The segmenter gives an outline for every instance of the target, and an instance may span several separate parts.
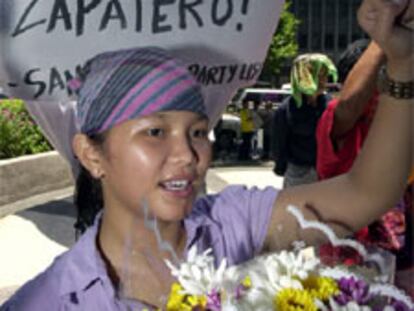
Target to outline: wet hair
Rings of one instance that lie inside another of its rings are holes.
[[[102,185],[100,180],[92,176],[86,168],[80,165],[80,171],[77,177],[75,188],[74,201],[77,211],[77,219],[74,226],[76,230],[77,236],[85,232],[89,227],[93,225],[96,216],[103,207],[103,196]],[[98,147],[102,147],[106,137],[105,133],[88,135],[89,140]]]
[[[361,39],[356,41],[355,41],[349,45],[345,51],[340,55],[337,65],[338,73],[338,83],[344,83],[349,73],[353,67],[367,48],[371,40],[365,39]]]

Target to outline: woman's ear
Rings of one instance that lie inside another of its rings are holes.
[[[86,135],[77,133],[74,137],[72,143],[72,147],[75,154],[77,158],[80,162],[84,168],[86,168],[89,172],[94,178],[99,179],[103,177],[105,173],[103,167],[102,151],[95,145],[91,141]]]

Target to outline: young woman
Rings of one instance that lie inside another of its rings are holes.
[[[147,213],[156,218],[160,234],[178,254],[183,254],[193,244],[201,250],[211,247],[217,260],[227,257],[230,263],[238,263],[249,259],[263,250],[276,250],[289,247],[292,241],[302,238],[313,244],[319,237],[311,232],[300,237],[297,225],[285,209],[289,203],[300,207],[308,218],[318,217],[333,224],[340,222],[347,226],[333,225],[339,234],[347,234],[346,226],[355,231],[375,219],[397,200],[403,190],[411,162],[412,104],[414,75],[411,69],[414,50],[410,40],[413,32],[395,24],[395,20],[408,5],[407,1],[398,3],[382,0],[364,0],[359,13],[360,24],[382,47],[388,59],[387,67],[389,78],[403,83],[409,99],[400,99],[397,89],[387,89],[381,97],[377,115],[361,155],[349,173],[327,181],[285,190],[278,192],[272,188],[261,190],[232,186],[213,196],[197,198],[197,193],[203,183],[210,159],[210,144],[207,138],[208,124],[199,87],[185,68],[164,51],[155,48],[126,50],[98,55],[89,63],[87,74],[80,89],[78,119],[82,131],[73,139],[73,149],[84,171],[100,182],[102,193],[102,211],[98,213],[92,226],[82,236],[73,248],[55,260],[52,266],[25,286],[3,306],[2,310],[116,310],[163,308],[172,281],[161,262],[165,258],[171,258],[171,252],[161,251],[155,233],[148,228]],[[95,198],[99,186],[88,194]],[[312,205],[318,213],[313,213],[306,205]]]

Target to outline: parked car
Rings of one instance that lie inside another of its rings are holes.
[[[280,105],[287,96],[291,95],[291,91],[288,89],[282,89],[260,88],[245,88],[238,92],[234,98],[232,102],[238,106],[236,107],[242,107],[242,102],[247,101],[252,101],[261,103],[270,101],[274,103],[275,108]]]
[[[266,88],[245,88],[238,91],[238,92],[231,102],[228,107],[228,111],[233,113],[223,113],[214,130],[215,138],[214,149],[215,157],[224,158],[230,154],[237,154],[239,146],[241,142],[241,123],[240,118],[238,115],[238,110],[241,109],[243,101],[251,101],[261,103],[273,102],[273,109],[275,109],[291,94],[290,90]],[[264,112],[264,105],[258,109]]]
[[[237,154],[241,138],[241,126],[240,117],[236,115],[228,113],[223,113],[221,117],[214,130],[215,138],[214,147],[214,151],[215,157],[224,157]]]

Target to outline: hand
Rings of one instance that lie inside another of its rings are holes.
[[[364,0],[358,12],[358,19],[361,26],[378,44],[384,51],[387,57],[388,63],[398,63],[407,68],[407,61],[411,62],[414,57],[414,30],[407,25],[412,22],[414,11],[414,0]]]

